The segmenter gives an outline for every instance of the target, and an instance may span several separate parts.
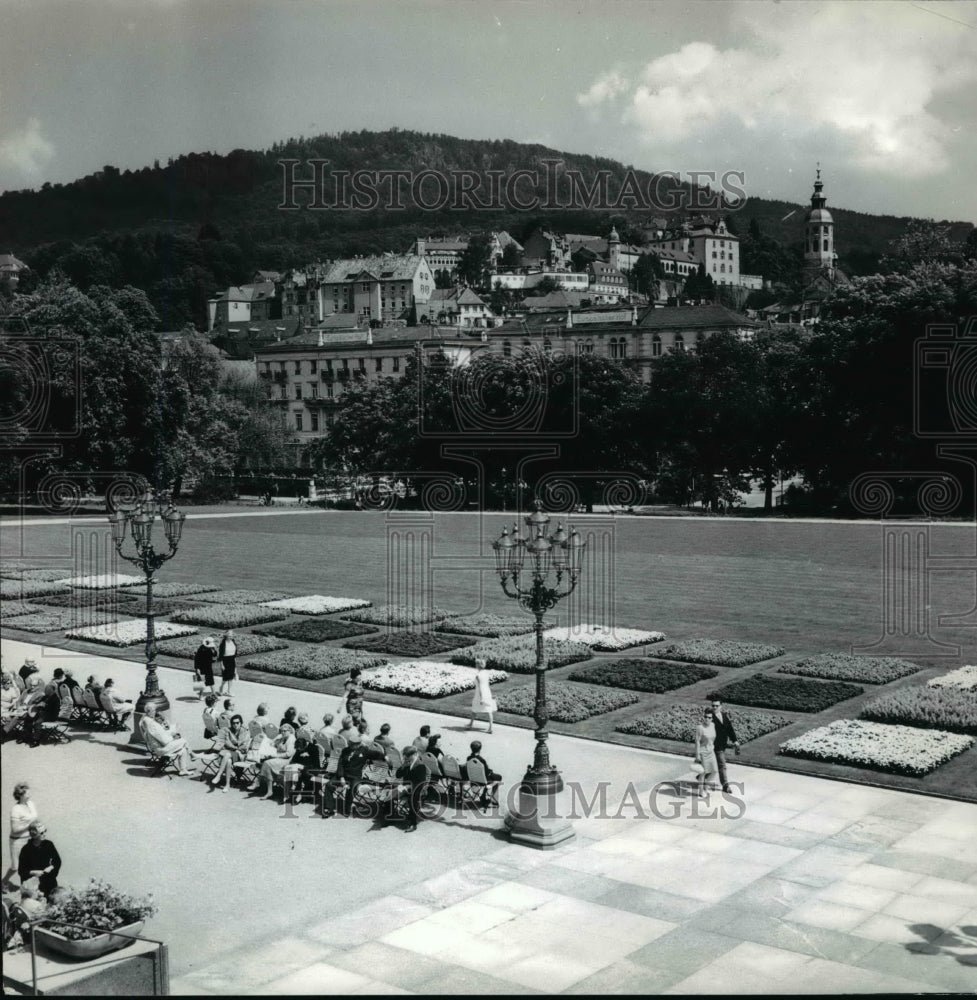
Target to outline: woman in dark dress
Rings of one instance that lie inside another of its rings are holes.
[[[214,678],[214,666],[217,656],[217,647],[213,638],[206,637],[196,651],[194,657],[194,670],[203,680],[204,687],[209,689],[209,694],[213,695],[215,683]]]
[[[349,676],[344,686],[346,701],[346,712],[352,718],[354,725],[358,726],[363,721],[364,690],[360,682],[361,669],[355,667],[350,670]]]
[[[217,652],[222,665],[222,682],[218,694],[226,693],[230,696],[232,683],[236,678],[236,663],[237,645],[233,630],[228,629],[224,634]]]
[[[18,873],[22,884],[29,879],[34,877],[38,878],[41,892],[46,896],[58,886],[57,879],[62,864],[60,856],[52,842],[45,839],[46,825],[37,819],[29,827],[30,839],[22,848],[18,864]]]

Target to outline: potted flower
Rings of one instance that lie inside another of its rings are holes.
[[[120,892],[107,883],[93,878],[88,888],[77,890],[66,889],[45,912],[43,925],[34,929],[35,941],[69,957],[84,959],[91,959],[127,945],[132,939],[109,932],[120,931],[129,936],[139,934],[145,921],[156,913],[157,909],[151,895],[139,898]]]

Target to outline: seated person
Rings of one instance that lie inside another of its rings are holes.
[[[356,787],[362,780],[364,768],[372,761],[381,761],[385,759],[383,749],[375,744],[365,744],[358,731],[353,730],[350,736],[348,745],[343,750],[338,761],[338,775],[340,784],[344,789],[344,805],[346,813],[350,812]]]
[[[118,716],[122,724],[125,724],[133,711],[133,704],[131,699],[123,699],[118,695],[112,678],[107,678],[102,691],[102,700],[111,704],[113,713]]]
[[[218,701],[217,696],[211,693],[206,695],[204,699],[205,705],[202,715],[204,727],[204,738],[212,740],[216,738],[221,728],[218,721],[218,716],[216,707]]]
[[[420,727],[419,736],[412,741],[412,745],[415,746],[418,751],[423,753],[427,751],[431,729],[431,725],[424,725]]]
[[[247,789],[250,792],[257,791],[263,781],[266,785],[266,793],[263,798],[271,798],[273,794],[274,780],[284,769],[295,753],[295,737],[293,727],[285,722],[280,728],[280,733],[274,742],[274,750],[273,755],[266,758],[261,765],[259,774]]]
[[[383,747],[385,750],[395,746],[395,742],[390,736],[391,726],[388,722],[381,725],[379,733],[374,739],[375,743]]]
[[[58,689],[60,684],[64,682],[64,670],[61,668],[56,668],[53,673],[52,680],[45,686],[45,695],[49,697],[53,695],[58,695],[59,699]]]
[[[230,721],[235,711],[235,704],[232,698],[229,697],[224,699],[223,706],[223,710],[216,716],[217,720],[218,730],[230,728]]]
[[[67,668],[64,671],[64,681],[70,689],[78,688],[82,686],[74,679],[72,670]]]
[[[102,685],[98,677],[94,675],[88,677],[85,689],[90,691],[94,694],[97,704],[99,701],[99,696],[102,689]]]
[[[291,726],[294,732],[299,728],[297,720],[298,711],[296,707],[291,706],[286,709],[282,719],[280,720],[279,727],[287,724]]]
[[[33,820],[29,826],[29,841],[22,847],[18,862],[18,872],[22,885],[33,877],[38,879],[40,893],[46,896],[58,887],[57,879],[62,863],[58,852],[54,844],[46,838],[47,828],[41,820]]]
[[[355,728],[352,716],[347,714],[341,720],[340,729],[338,735],[342,736],[348,742],[352,732],[356,731]]]
[[[149,702],[145,708],[144,714],[139,724],[140,731],[147,748],[159,756],[173,757],[177,764],[179,774],[182,776],[190,774],[189,764],[198,758],[191,753],[185,739],[164,719],[158,715],[156,702]]]
[[[263,731],[266,724],[272,721],[269,715],[269,706],[267,702],[262,702],[257,707],[255,717],[249,721],[248,726],[249,732],[258,727]]]
[[[22,680],[27,684],[29,676],[38,673],[38,668],[35,660],[27,657],[18,672]]]
[[[320,759],[318,750],[313,741],[302,735],[297,735],[295,741],[295,751],[282,772],[283,782],[292,781],[292,787],[301,793],[312,789],[312,773],[319,767]]]
[[[220,732],[223,743],[220,749],[220,761],[217,772],[210,781],[211,785],[217,787],[220,783],[222,777],[226,775],[225,785],[222,790],[226,792],[229,788],[233,770],[233,764],[244,760],[252,742],[249,731],[243,726],[243,717],[239,714],[235,714],[231,720],[229,729]]]
[[[38,746],[38,735],[40,724],[48,715],[48,709],[43,680],[38,673],[28,675],[27,686],[20,696],[15,709],[15,714],[24,721],[25,731],[22,738],[27,740],[32,748]]]
[[[15,683],[13,674],[4,671],[0,680],[0,718],[4,735],[11,732],[21,720],[23,713],[19,707],[20,697],[20,692]]]
[[[439,765],[440,763],[440,758],[443,757],[444,753],[439,744],[441,736],[440,734],[434,734],[429,737],[427,747],[425,752],[439,759]]]
[[[41,895],[39,878],[33,877],[23,882],[20,888],[20,908],[32,922],[41,918],[46,910],[46,904]]]
[[[482,746],[481,741],[475,740],[470,744],[471,752],[467,758],[466,763],[473,760],[482,764],[489,782],[499,782],[502,776],[492,770],[485,759],[481,756]],[[467,775],[464,765],[462,769],[463,774]]]
[[[10,924],[4,927],[4,949],[12,949],[29,942],[32,924],[43,917],[46,911],[46,906],[41,896],[38,878],[32,877],[21,885],[19,901],[11,903],[9,907]]]
[[[331,713],[325,713],[322,719],[323,725],[315,734],[316,738],[327,744],[331,736],[336,733],[336,729],[334,725],[334,715]]]
[[[309,717],[307,713],[301,712],[297,717],[297,722],[298,726],[296,732],[296,738],[303,737],[309,743],[313,742],[315,737],[315,733],[309,721]]]

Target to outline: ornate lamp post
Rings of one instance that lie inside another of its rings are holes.
[[[154,573],[175,554],[180,541],[186,515],[174,508],[167,494],[154,494],[142,498],[132,507],[121,507],[108,517],[116,550],[120,557],[140,568],[146,576],[146,685],[136,704],[133,735],[130,742],[140,742],[138,723],[148,703],[154,702],[159,713],[168,713],[170,706],[164,693],[159,687],[156,670],[156,649],[154,625],[153,596]],[[152,543],[152,528],[157,516],[162,520],[168,551],[157,553]],[[130,526],[134,554],[128,554],[123,550],[127,530]]]
[[[555,814],[555,796],[563,790],[563,780],[557,768],[550,764],[547,725],[549,714],[546,692],[546,663],[543,633],[544,614],[573,591],[579,579],[585,543],[576,531],[566,532],[560,524],[552,534],[547,534],[550,518],[542,512],[542,504],[537,499],[534,512],[525,518],[528,535],[522,538],[515,524],[511,534],[505,529],[494,545],[497,569],[504,593],[535,616],[536,661],[535,668],[536,690],[534,713],[536,743],[533,763],[529,767],[519,787],[519,810],[505,820],[512,840],[540,848],[551,848],[575,835],[569,820]],[[555,574],[554,586],[550,586],[551,571]]]

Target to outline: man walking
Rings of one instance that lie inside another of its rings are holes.
[[[738,755],[739,745],[730,715],[724,712],[721,700],[714,696],[711,700],[711,710],[714,722],[716,733],[714,748],[719,770],[720,783],[724,792],[730,791],[727,775],[725,753],[729,747],[733,747]]]

